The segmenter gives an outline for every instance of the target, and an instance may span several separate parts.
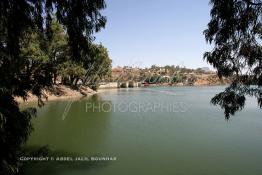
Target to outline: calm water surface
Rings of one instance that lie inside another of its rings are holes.
[[[54,155],[73,156],[108,156],[117,157],[117,161],[64,163],[62,162],[30,163],[26,169],[26,174],[53,175],[153,175],[262,175],[262,120],[261,111],[257,107],[256,100],[248,99],[246,108],[233,117],[229,121],[225,121],[223,114],[219,107],[210,105],[210,98],[224,89],[221,87],[158,87],[156,88],[128,89],[110,90],[95,96],[77,101],[64,101],[50,102],[38,111],[38,117],[32,121],[35,129],[31,135],[27,144],[30,147],[39,147],[48,145]]]

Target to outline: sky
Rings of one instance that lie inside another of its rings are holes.
[[[210,11],[209,0],[124,0],[106,0],[107,8],[101,12],[107,17],[107,23],[105,29],[94,35],[96,38],[95,43],[101,43],[108,49],[110,57],[113,62],[113,67],[120,66],[149,67],[154,64],[159,66],[170,65],[178,65],[190,68],[207,67],[212,67],[203,60],[203,55],[205,51],[208,51],[212,48],[206,42],[203,33],[210,19]]]

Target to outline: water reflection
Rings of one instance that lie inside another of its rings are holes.
[[[69,165],[57,163],[51,163],[46,166],[38,174],[84,175],[88,173],[92,175],[103,175],[128,174],[149,174],[156,175],[164,173],[168,175],[179,174],[193,174],[197,175],[208,174],[216,175],[227,174],[236,175],[240,174],[245,175],[258,175],[262,173],[261,163],[262,153],[261,149],[262,143],[262,125],[261,111],[254,107],[255,102],[250,101],[244,111],[238,114],[229,122],[225,122],[221,108],[210,105],[210,98],[222,88],[213,87],[188,87],[178,88],[174,87],[162,88],[153,88],[148,94],[143,90],[134,89],[114,90],[72,103],[67,115],[63,120],[62,115],[68,102],[51,102],[39,111],[39,115],[33,122],[35,129],[28,142],[28,146],[39,146],[48,145],[52,153],[59,151],[66,155],[71,154],[86,156],[98,155],[103,156],[114,156],[119,159],[115,162],[110,162],[106,165],[95,165],[91,169],[88,164],[83,164],[78,168],[74,168],[74,164]],[[153,112],[149,110],[145,112],[131,112],[94,110],[86,105],[91,103],[98,106],[104,103],[115,105],[122,103],[129,104],[133,102],[171,104],[183,101],[187,108],[182,112]],[[35,165],[33,163],[26,174],[37,174],[31,171]],[[176,96],[169,95],[173,91]]]
[[[109,112],[90,112],[86,107],[86,103],[93,103],[97,105],[104,102],[100,96],[94,95],[92,97],[78,101],[70,101],[70,107],[65,118],[63,118],[64,111],[68,105],[68,101],[49,102],[42,108],[38,109],[38,117],[33,122],[35,129],[30,138],[27,145],[31,147],[40,147],[47,144],[50,149],[48,154],[57,154],[59,149],[59,154],[66,156],[71,155],[76,156],[80,155],[84,156],[101,155],[101,156],[112,155],[107,150],[107,136],[111,113]],[[103,165],[104,167],[104,163],[97,163],[90,165],[90,163],[82,162],[84,163],[68,163],[46,162],[41,169],[44,173],[51,174],[57,171],[66,171],[74,167],[77,169],[88,169],[91,167],[97,168]],[[33,170],[39,170],[39,166],[43,163],[30,163],[27,174],[35,174]],[[108,104],[111,101],[107,101]]]
[[[102,168],[107,166],[111,163],[108,161],[99,161],[95,162],[85,161],[59,161],[51,160],[50,161],[50,157],[56,157],[54,158],[61,157],[69,157],[74,158],[78,157],[82,157],[85,156],[77,153],[61,151],[55,150],[57,151],[52,151],[47,147],[49,146],[41,147],[42,148],[32,146],[28,146],[24,149],[27,154],[24,155],[24,157],[42,157],[40,156],[48,157],[49,159],[48,161],[34,161],[36,162],[28,161],[23,161],[24,165],[20,173],[22,175],[33,174],[31,175],[40,174],[46,174],[51,175],[64,174],[70,172],[78,171],[83,172],[87,172],[91,170],[94,170]],[[100,156],[98,155],[92,155],[98,157]]]

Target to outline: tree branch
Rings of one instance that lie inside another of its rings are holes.
[[[259,2],[253,2],[250,0],[244,0],[248,5],[252,5],[257,6],[262,5],[262,2],[257,3]]]

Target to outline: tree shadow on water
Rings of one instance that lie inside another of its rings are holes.
[[[79,157],[91,157],[91,156],[87,156],[76,153],[74,153],[63,151],[52,151],[46,146],[40,148],[38,147],[34,147],[30,146],[32,147],[25,147],[23,157],[49,157],[49,161],[22,161],[23,165],[19,174],[20,175],[33,175],[37,174],[39,175],[43,174],[47,175],[64,174],[70,172],[74,175],[77,171],[78,173],[76,174],[86,174],[87,172],[88,171],[96,169],[100,169],[105,167],[109,165],[110,161],[75,161],[74,158]],[[58,157],[69,157],[73,158],[73,161],[64,161],[60,160],[58,161],[55,159]],[[99,157],[99,155],[92,155],[93,158],[94,157]],[[50,160],[51,157],[55,158],[53,159],[55,160]]]

